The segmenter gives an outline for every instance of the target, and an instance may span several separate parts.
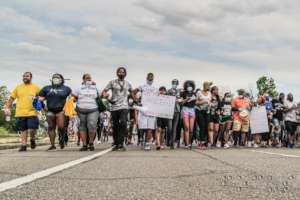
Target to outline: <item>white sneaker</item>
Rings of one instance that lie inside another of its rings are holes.
[[[97,144],[101,144],[102,143],[99,139],[97,142]]]
[[[253,147],[252,146],[252,142],[248,141],[247,146],[249,148]]]
[[[218,148],[221,148],[221,142],[219,140],[216,144],[217,149]]]
[[[230,148],[230,146],[227,142],[226,144],[225,142],[224,147],[226,149]]]
[[[144,149],[146,151],[150,151],[151,149],[150,143],[146,143]]]
[[[253,145],[253,148],[258,148],[259,146],[259,144],[258,146],[255,142]]]

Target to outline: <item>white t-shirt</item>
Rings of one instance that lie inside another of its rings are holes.
[[[196,95],[198,100],[202,101],[206,101],[207,103],[208,104],[203,104],[198,106],[200,110],[207,110],[209,106],[208,106],[211,101],[211,99],[212,97],[210,92],[209,91],[207,95],[205,95],[201,92],[203,91],[198,91]]]
[[[81,85],[81,87],[75,90],[73,94],[77,97],[77,107],[81,109],[94,109],[98,108],[97,101],[96,103],[96,98],[98,97],[96,85]]]
[[[294,109],[290,111],[286,113],[285,114],[285,121],[297,122],[297,113],[296,109]],[[295,103],[288,100],[287,99],[284,103],[284,106],[288,108],[289,109],[293,107],[295,107],[298,105],[296,104]]]

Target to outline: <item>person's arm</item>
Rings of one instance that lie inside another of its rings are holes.
[[[17,88],[15,88],[12,92],[9,99],[7,101],[5,105],[4,111],[5,113],[5,115],[11,115],[11,111],[13,103],[15,100],[16,98],[17,100]]]
[[[109,96],[109,95],[108,91],[112,89],[112,82],[111,80],[103,90],[101,93],[101,97],[108,98]]]

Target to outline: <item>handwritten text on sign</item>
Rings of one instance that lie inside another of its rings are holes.
[[[173,119],[175,105],[176,97],[172,96],[163,95],[159,95],[151,93],[143,93],[142,98],[142,103],[143,107],[146,107],[147,109],[145,113],[146,115],[151,116],[163,118]]]
[[[263,133],[269,132],[269,129],[267,115],[266,108],[263,106],[259,107],[254,107],[251,112],[250,122],[251,130],[252,134]]]

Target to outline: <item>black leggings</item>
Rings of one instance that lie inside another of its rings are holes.
[[[202,111],[196,110],[196,122],[198,125],[200,129],[199,136],[199,141],[202,142],[207,142],[208,136],[208,131],[209,117],[209,113],[208,115],[207,111],[203,111],[202,109]]]
[[[113,111],[111,112],[113,123],[113,133],[114,145],[122,146],[124,142],[124,139],[127,133],[127,127],[128,111],[127,109],[123,109],[121,110]]]

